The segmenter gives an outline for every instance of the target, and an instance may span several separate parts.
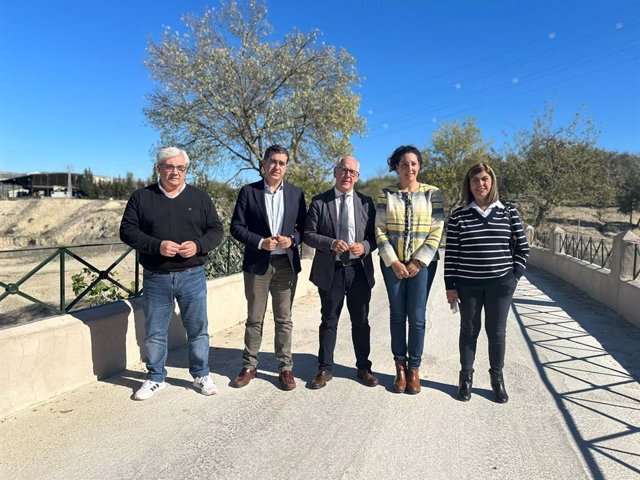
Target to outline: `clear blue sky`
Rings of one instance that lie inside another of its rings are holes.
[[[599,145],[610,150],[640,152],[640,0],[496,0],[438,1],[416,0],[272,0],[267,3],[277,39],[296,27],[304,31],[319,28],[324,42],[346,48],[357,60],[357,68],[363,80],[358,90],[362,97],[361,113],[367,118],[368,136],[352,139],[364,178],[383,173],[387,156],[400,144],[428,145],[434,130],[444,122],[453,121],[467,115],[476,117],[485,138],[499,148],[516,130],[530,128],[533,116],[542,111],[546,102],[555,104],[557,122],[567,122],[584,104],[601,131]],[[24,0],[1,3],[0,21],[0,171],[64,171],[69,163],[76,172],[90,167],[95,174],[118,176],[130,170],[137,177],[148,178],[152,163],[150,148],[157,142],[158,134],[144,123],[144,96],[154,87],[143,64],[147,39],[159,39],[164,25],[182,29],[181,13],[201,13],[207,5],[216,6],[218,1],[120,0]]]

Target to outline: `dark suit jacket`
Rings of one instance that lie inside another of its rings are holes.
[[[257,248],[260,240],[271,236],[264,195],[264,181],[262,180],[246,185],[240,190],[233,213],[230,230],[233,237],[245,245],[243,264],[242,268],[244,272],[261,275],[267,272],[271,252]],[[301,269],[299,250],[299,246],[303,239],[303,231],[306,213],[306,206],[303,191],[285,181],[283,188],[284,198],[284,217],[281,235],[289,236],[293,235],[295,239],[294,244],[286,252],[295,273],[299,273]]]
[[[335,199],[335,192],[333,188],[313,198],[306,218],[304,243],[316,249],[309,280],[322,290],[328,290],[332,283],[336,257],[335,252],[331,251],[331,245],[338,235],[338,226]],[[354,196],[355,228],[355,242],[364,244],[365,253],[361,259],[370,287],[375,286],[374,273],[371,252],[377,248],[375,240],[375,207],[371,198],[356,191]]]

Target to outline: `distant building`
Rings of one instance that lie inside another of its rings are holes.
[[[19,174],[12,176],[3,178],[0,175],[0,197],[6,197],[32,196],[63,197],[72,196],[79,191],[80,181],[84,178],[82,174],[62,172],[47,172],[41,173],[37,172],[28,174]],[[68,195],[69,174],[71,177],[72,195]]]

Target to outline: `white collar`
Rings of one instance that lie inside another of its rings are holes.
[[[280,185],[275,189],[274,188],[273,190],[263,178],[265,192],[266,191],[267,191],[271,193],[274,193],[278,191],[278,190],[282,190],[284,185],[284,181],[281,181]]]
[[[473,208],[480,210],[482,210],[477,204],[475,201],[473,201],[464,206],[464,210],[470,209]],[[485,210],[489,210],[495,207],[504,208],[505,208],[503,204],[498,200],[498,201],[494,202],[488,206]]]
[[[162,186],[160,181],[158,181],[158,185],[159,189],[163,192],[163,194],[169,198],[174,198],[178,196],[186,187],[186,183],[185,181],[176,193],[176,191],[172,192],[171,193],[166,191]]]
[[[349,191],[344,193],[342,192],[334,186],[334,191],[336,198],[337,198],[344,195],[345,197],[350,196],[352,196],[354,191],[353,189]]]

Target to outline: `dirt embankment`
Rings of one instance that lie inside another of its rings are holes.
[[[0,200],[0,248],[84,244],[96,242],[116,241],[118,237],[118,227],[127,201],[91,200],[56,198],[42,198],[38,199],[30,199]]]

